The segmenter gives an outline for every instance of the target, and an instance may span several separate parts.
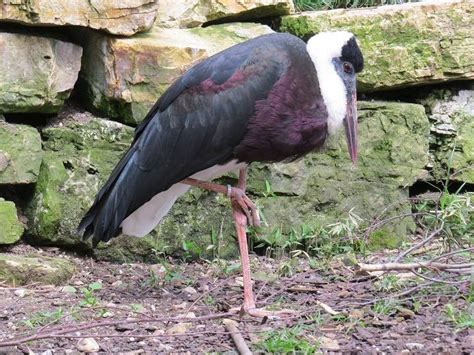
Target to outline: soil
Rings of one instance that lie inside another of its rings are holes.
[[[242,300],[241,280],[238,261],[191,262],[187,263],[164,260],[162,264],[113,264],[67,255],[56,249],[36,249],[20,245],[13,253],[39,253],[72,259],[78,268],[75,274],[66,286],[31,285],[22,287],[0,286],[0,343],[30,335],[42,338],[0,348],[0,353],[78,353],[78,341],[84,337],[92,337],[99,346],[99,353],[172,353],[238,352],[222,321],[224,317],[236,320],[247,344],[255,352],[290,352],[313,353],[316,348],[323,352],[372,354],[377,353],[469,354],[473,351],[474,331],[456,321],[461,311],[470,310],[467,298],[469,283],[453,284],[431,283],[407,273],[391,277],[356,273],[341,260],[336,259],[328,263],[309,263],[305,258],[275,260],[252,255],[252,269],[258,306],[279,309],[283,308],[295,311],[289,318],[279,320],[257,319],[244,315],[224,315],[232,307],[239,306]],[[384,254],[371,256],[371,262],[384,261],[388,257]],[[449,314],[449,306],[456,311]],[[175,317],[188,317],[179,321]]]

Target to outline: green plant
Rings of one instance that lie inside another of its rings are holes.
[[[184,252],[183,255],[184,260],[190,260],[198,258],[200,258],[203,253],[203,248],[193,241],[189,241],[183,240],[182,243],[182,248]]]
[[[309,323],[318,328],[324,323],[326,319],[322,312],[320,310],[316,310],[315,312],[310,315],[306,317],[308,322],[306,323]]]
[[[465,184],[463,184],[454,192],[450,192],[451,165],[455,149],[454,147],[447,162],[446,178],[442,183],[442,188],[432,185],[435,189],[439,191],[439,198],[425,199],[418,203],[415,207],[421,216],[418,219],[418,223],[433,231],[436,231],[446,247],[446,249],[450,249],[454,246],[461,247],[470,247],[474,242],[474,204],[472,201],[472,194],[467,193],[463,194],[461,192]]]
[[[219,245],[220,247],[219,239],[219,235],[213,228],[209,236],[210,238],[210,244],[206,247],[206,251],[210,251],[212,254],[212,259],[216,258],[219,254]]]
[[[271,184],[268,180],[265,180],[265,190],[262,194],[263,196],[267,198],[270,197],[275,197],[276,195],[273,190]]]
[[[141,304],[131,304],[130,306],[132,311],[139,313],[143,312],[145,309],[143,305]]]
[[[358,237],[360,226],[363,219],[360,217],[351,209],[348,213],[347,217],[337,222],[328,225],[324,227],[320,227],[312,233],[305,233],[305,245],[306,249],[310,255],[314,255],[323,258],[327,259],[337,255],[351,253],[360,253],[364,254],[366,251],[365,243]]]
[[[281,276],[290,277],[294,275],[295,271],[296,264],[298,260],[294,258],[286,258],[280,262],[278,266],[277,273]]]
[[[377,291],[382,292],[390,292],[395,291],[400,289],[401,285],[401,284],[400,280],[396,274],[386,274],[379,279],[375,282],[374,283],[374,287]]]
[[[240,270],[241,266],[240,262],[234,262],[232,263],[226,260],[222,259],[214,259],[210,262],[210,266],[215,276],[228,276]]]
[[[398,300],[384,299],[382,299],[375,302],[372,307],[372,311],[376,314],[389,316],[394,314],[397,312],[399,303]]]
[[[57,322],[62,318],[64,313],[62,308],[58,307],[53,311],[39,311],[32,314],[30,318],[22,321],[23,324],[32,329],[37,328],[35,327],[42,326],[48,324],[53,324]]]
[[[159,285],[160,279],[156,274],[154,270],[150,268],[149,270],[148,268],[148,276],[145,280],[142,285],[142,287],[147,288],[153,288]]]
[[[264,339],[255,345],[262,351],[271,353],[312,354],[319,349],[319,344],[309,342],[305,337],[303,333],[303,327],[297,326],[292,328],[280,329],[264,333]]]
[[[292,256],[305,255],[316,266],[316,261],[311,259],[311,255],[321,259],[328,259],[337,255],[358,252],[364,254],[366,250],[365,243],[357,237],[362,219],[351,210],[346,218],[334,223],[328,225],[324,227],[310,226],[306,224],[302,224],[298,227],[284,229],[280,227],[274,228],[270,233],[262,235],[255,231],[249,234],[256,249],[264,249],[267,257],[281,258],[287,256]]]
[[[456,309],[451,303],[447,303],[445,307],[445,313],[448,318],[459,330],[469,328],[474,328],[474,307],[472,303],[468,304],[467,310],[462,310]]]
[[[162,265],[164,269],[163,282],[164,284],[169,283],[175,281],[181,281],[186,284],[188,283],[192,283],[192,280],[188,279],[183,275],[182,271],[179,267],[178,265],[174,265],[170,263],[163,262]]]
[[[346,8],[351,8],[366,7],[383,5],[394,4],[399,4],[407,2],[416,2],[416,0],[295,0],[295,5],[297,10],[302,11],[308,11],[325,9]]]
[[[101,289],[103,285],[99,282],[94,282],[92,283],[91,283],[86,287],[81,288],[80,290],[82,294],[83,298],[80,302],[79,305],[82,307],[93,307],[97,306],[99,302],[95,295],[96,291]]]

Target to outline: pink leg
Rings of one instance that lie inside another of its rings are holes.
[[[233,213],[233,217],[237,233],[241,260],[243,277],[244,296],[243,311],[250,315],[258,317],[271,317],[276,318],[282,315],[288,315],[293,312],[286,310],[274,312],[256,308],[255,300],[252,287],[252,283],[250,269],[250,262],[247,242],[246,229],[249,221],[253,226],[258,226],[260,222],[255,204],[245,195],[246,183],[246,168],[239,170],[239,178],[237,186],[229,189],[229,187],[209,182],[197,180],[192,178],[183,179],[182,183],[212,191],[219,193],[225,194],[231,198],[231,202]],[[241,307],[232,311],[240,312]]]
[[[246,168],[239,170],[239,181],[236,187],[225,186],[210,182],[198,180],[193,178],[187,178],[181,181],[181,183],[224,194],[231,198],[231,200],[235,200],[238,204],[237,208],[245,213],[248,223],[253,226],[260,226],[260,221],[256,205],[245,195],[246,181]]]
[[[233,216],[237,234],[239,246],[242,268],[243,277],[244,299],[243,309],[247,312],[251,309],[255,309],[255,301],[253,293],[251,276],[250,269],[250,261],[248,251],[247,237],[246,236],[247,219],[246,215],[240,211],[240,207],[236,201],[232,201],[233,209]]]

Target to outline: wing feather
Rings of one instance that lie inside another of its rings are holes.
[[[233,158],[233,151],[245,134],[248,120],[254,114],[256,102],[265,98],[272,87],[286,69],[281,60],[274,60],[272,43],[276,40],[269,35],[231,48],[196,65],[173,84],[160,98],[143,121],[136,129],[132,145],[112,173],[109,179],[98,194],[94,203],[79,225],[79,230],[85,229],[84,237],[93,236],[93,242],[106,241],[120,233],[120,224],[128,216],[158,193],[167,190],[170,186],[195,173],[217,164],[223,164]]]

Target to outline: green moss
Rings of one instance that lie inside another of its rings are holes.
[[[365,57],[365,70],[358,75],[358,91],[371,91],[416,85],[429,82],[472,78],[471,65],[474,59],[474,54],[469,49],[474,43],[471,33],[474,31],[474,21],[467,3],[443,3],[435,8],[417,5],[410,7],[391,8],[386,10],[382,7],[371,11],[365,10],[340,10],[311,12],[282,17],[280,30],[294,34],[304,39],[322,31],[337,30],[348,30],[354,33]]]
[[[350,162],[342,132],[329,143],[325,153],[310,154],[303,159],[289,164],[252,164],[249,175],[249,192],[262,211],[265,222],[257,234],[264,237],[279,229],[286,235],[291,235],[293,229],[303,225],[313,230],[345,218],[350,210],[364,218],[363,227],[377,217],[383,218],[411,212],[407,187],[418,178],[427,162],[429,124],[422,105],[376,102],[359,102],[360,155],[358,163],[354,168]],[[81,241],[75,230],[80,219],[92,202],[95,195],[127,147],[131,137],[131,130],[118,124],[95,119],[85,122],[66,122],[64,126],[44,129],[46,154],[34,198],[35,204],[31,214],[36,220],[30,231],[37,242],[90,247]],[[94,252],[97,258],[120,262],[131,261],[155,262],[163,253],[186,257],[235,257],[238,253],[228,198],[198,189],[192,189],[181,197],[157,229],[144,238],[121,237],[98,247]],[[405,219],[387,227],[394,237],[404,237],[411,229],[414,221]],[[230,174],[219,179],[223,183],[234,183],[237,176]],[[387,206],[391,206],[384,215],[379,215]]]
[[[146,33],[139,34],[131,38],[112,38],[97,34],[91,36],[85,46],[85,56],[80,83],[85,101],[89,107],[106,115],[126,124],[135,125],[140,122],[163,92],[187,69],[193,64],[232,45],[271,31],[267,26],[259,25],[252,23],[241,23],[211,26],[206,28],[180,29],[165,29],[157,27]]]
[[[2,198],[0,198],[0,244],[12,244],[18,241],[21,237],[24,229],[22,224],[21,224],[18,219],[16,210],[14,202],[6,201]]]
[[[39,132],[34,128],[29,126],[16,124],[11,124],[4,121],[0,120],[0,160],[4,162],[0,164],[0,184],[26,184],[36,182],[43,154],[41,147],[41,138]]]
[[[65,259],[54,258],[38,256],[33,257],[12,255],[4,254],[0,254],[0,281],[13,286],[25,285],[33,283],[58,285],[62,284],[71,277],[75,270],[74,264]]]
[[[87,122],[71,121],[66,121],[62,127],[51,127],[43,130],[45,140],[44,145],[46,152],[42,163],[34,196],[28,210],[28,214],[30,222],[29,231],[32,242],[67,246],[78,245],[84,248],[88,245],[81,241],[76,231],[77,226],[82,216],[91,204],[95,195],[99,188],[103,184],[123,153],[127,149],[132,137],[132,129],[114,122],[88,118]]]
[[[374,251],[386,249],[394,249],[400,246],[405,239],[399,235],[397,235],[392,231],[386,228],[382,228],[370,234],[368,239],[368,243],[367,245],[369,250]]]

